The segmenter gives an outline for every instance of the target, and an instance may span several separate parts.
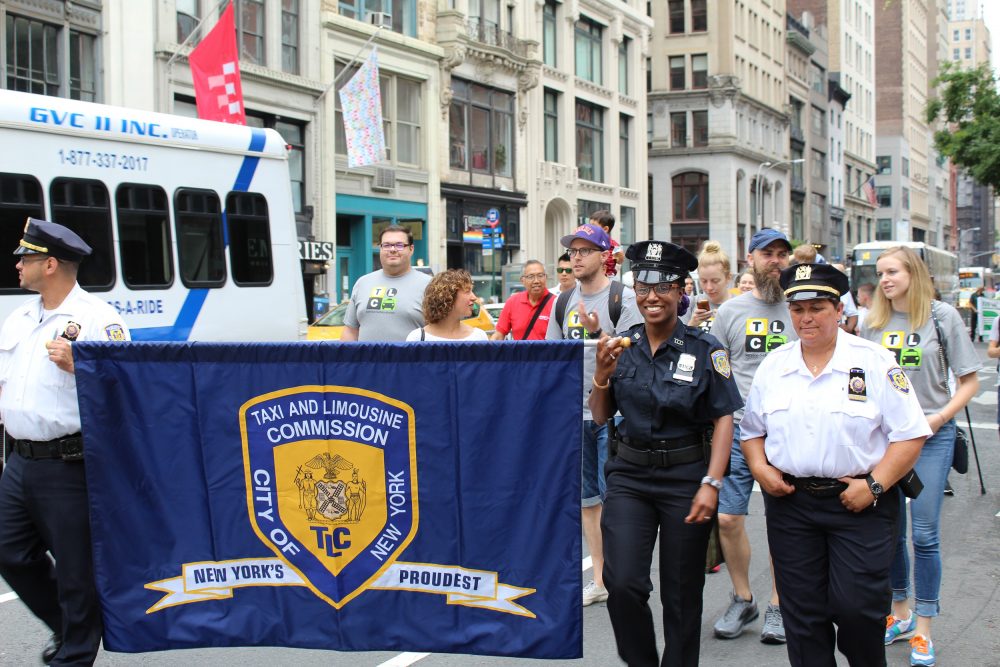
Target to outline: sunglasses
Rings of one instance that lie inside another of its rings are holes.
[[[556,269],[557,274],[558,273],[567,274],[571,274],[572,272],[572,268],[570,267],[561,267]]]

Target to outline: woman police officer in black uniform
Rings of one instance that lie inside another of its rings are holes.
[[[605,565],[604,580],[609,592],[608,607],[620,656],[629,666],[698,665],[706,550],[718,500],[718,490],[729,459],[733,427],[732,415],[743,403],[731,374],[727,354],[715,337],[683,324],[678,317],[688,305],[682,291],[684,278],[697,267],[696,257],[684,249],[668,242],[650,241],[631,245],[625,255],[632,263],[638,307],[646,322],[631,328],[623,339],[601,336],[597,351],[597,367],[589,402],[596,423],[604,423],[620,410],[624,418],[616,454],[606,464],[607,490],[602,519]],[[658,532],[665,649],[660,663],[648,597],[651,591],[650,568],[652,553]]]

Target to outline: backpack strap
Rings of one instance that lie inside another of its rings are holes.
[[[612,280],[609,295],[609,315],[614,329],[617,330],[617,326],[621,315],[624,290],[625,286],[621,281]],[[614,335],[617,331],[612,331],[610,335]]]
[[[571,294],[576,291],[576,287],[570,290],[561,292],[558,297],[554,308],[555,312],[556,321],[561,332],[562,331],[565,314]]]
[[[424,327],[420,327],[420,341],[425,341],[425,332]]]

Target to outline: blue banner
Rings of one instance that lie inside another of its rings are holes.
[[[104,612],[106,650],[136,652],[211,646],[280,646],[345,650],[445,652],[545,658],[579,658],[582,654],[580,476],[582,345],[534,342],[518,344],[263,344],[79,343],[73,349],[85,444],[97,584]]]

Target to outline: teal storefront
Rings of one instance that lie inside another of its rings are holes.
[[[384,198],[337,194],[336,199],[336,239],[335,282],[328,287],[332,298],[336,298],[338,302],[349,298],[351,289],[358,278],[380,268],[379,253],[376,247],[379,232],[388,225],[397,224],[408,228],[413,235],[415,248],[412,261],[415,265],[420,263],[427,264],[428,252],[426,227],[427,213],[427,203],[402,201]]]

